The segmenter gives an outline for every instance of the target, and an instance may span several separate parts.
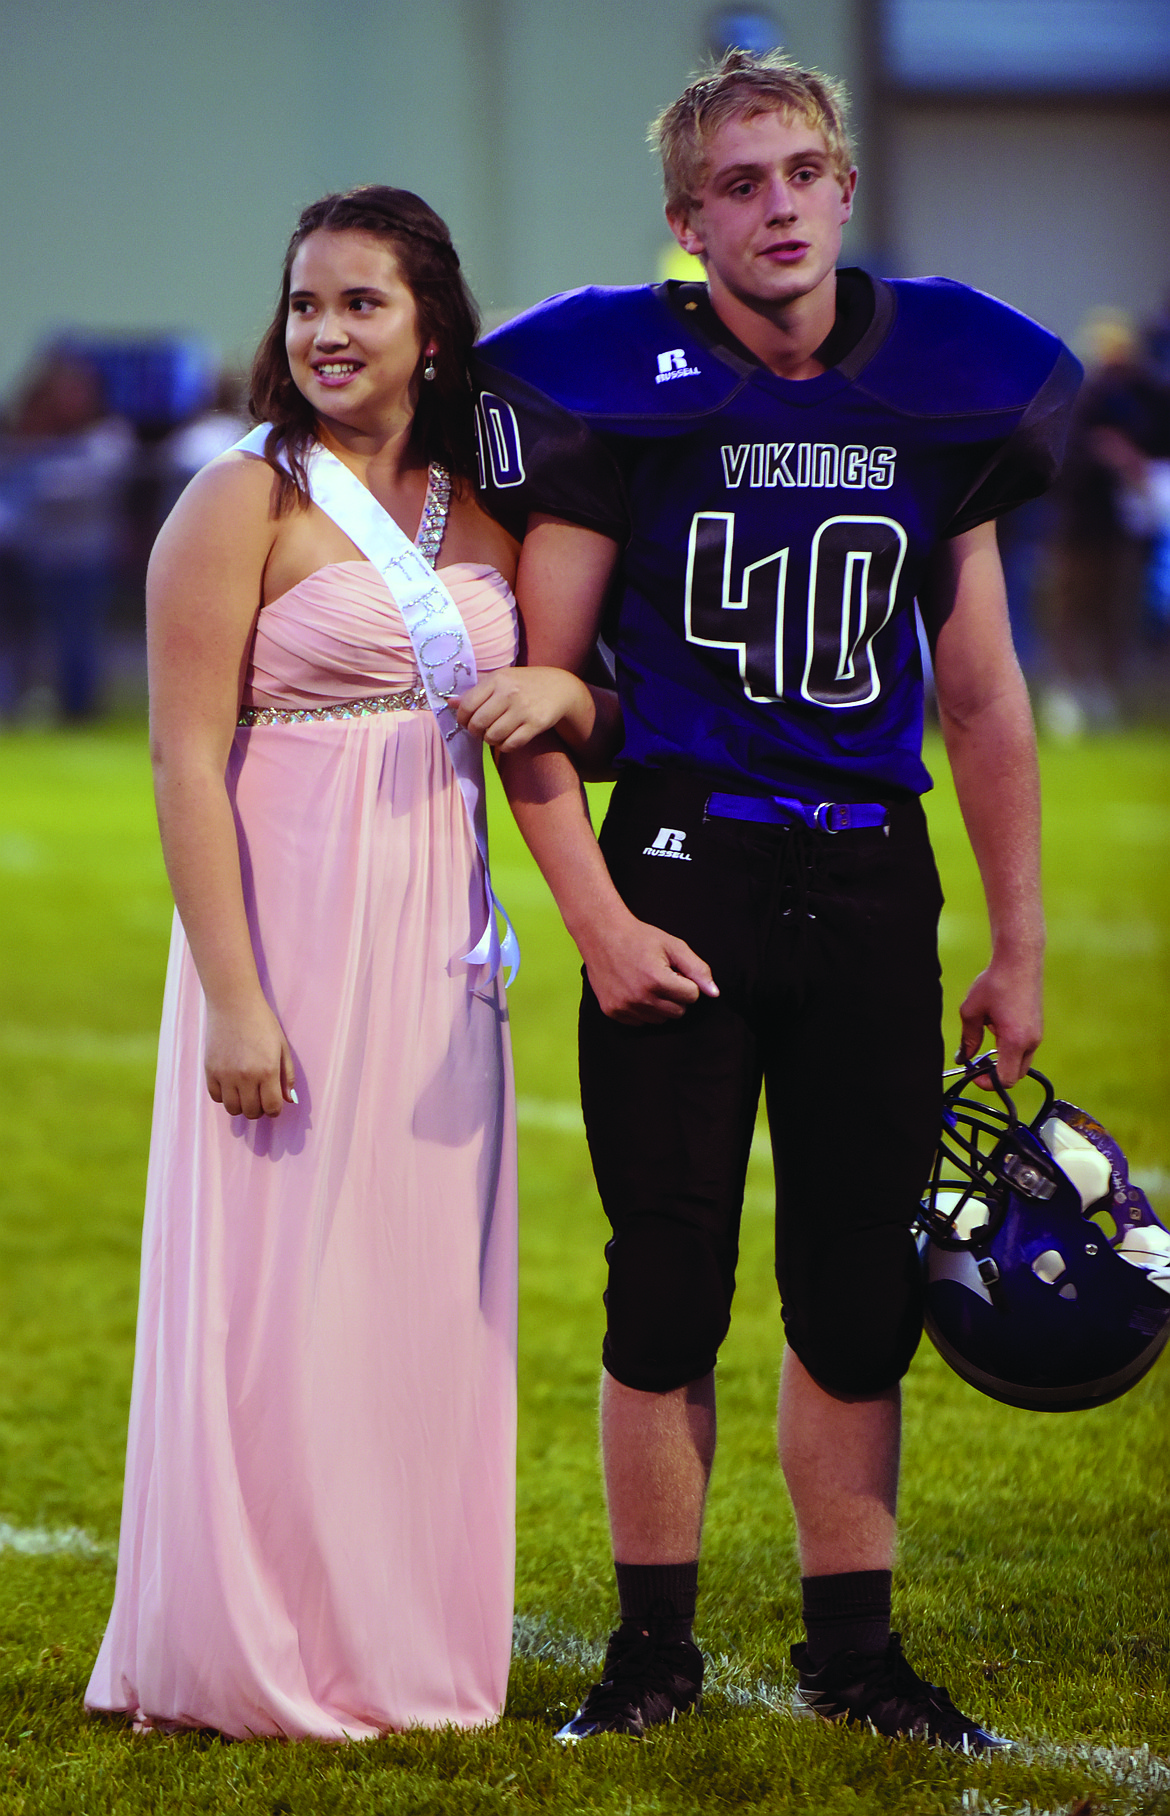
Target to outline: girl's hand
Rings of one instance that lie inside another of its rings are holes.
[[[520,749],[545,730],[557,729],[574,748],[587,742],[596,716],[593,696],[588,686],[568,671],[547,666],[500,669],[479,682],[454,702],[459,725],[504,754]]]
[[[289,1046],[278,1021],[263,997],[247,1010],[215,1010],[208,1004],[205,1050],[205,1070],[209,1095],[231,1115],[243,1115],[250,1119],[280,1115],[284,1102],[296,1103],[295,1071]]]

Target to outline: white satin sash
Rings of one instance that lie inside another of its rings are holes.
[[[402,617],[412,645],[421,680],[456,775],[483,868],[486,926],[476,945],[460,961],[469,965],[487,965],[489,983],[506,966],[505,988],[516,978],[521,956],[514,928],[492,888],[489,865],[481,744],[459,726],[450,698],[476,685],[477,667],[471,640],[454,599],[430,565],[368,488],[330,451],[316,442],[306,455],[305,466],[311,497],[381,573]],[[263,456],[270,425],[260,425],[237,444],[237,450]],[[502,940],[497,925],[497,913],[505,923]],[[275,457],[288,469],[282,448]]]

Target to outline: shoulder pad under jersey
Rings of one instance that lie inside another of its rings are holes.
[[[683,328],[652,286],[590,287],[564,293],[542,302],[484,338],[479,344],[485,362],[515,375],[596,427],[675,422],[719,410],[745,382],[745,374]]]
[[[941,277],[892,281],[897,313],[893,329],[856,381],[865,392],[898,412],[919,417],[957,416],[1026,410],[1049,384],[1071,400],[1081,377],[1079,365],[1057,336],[1017,310],[980,291]]]

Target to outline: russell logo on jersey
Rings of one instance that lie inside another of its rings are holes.
[[[687,355],[683,349],[675,349],[658,353],[657,358],[657,372],[655,376],[655,383],[660,384],[681,378],[701,376],[700,369],[689,364]]]

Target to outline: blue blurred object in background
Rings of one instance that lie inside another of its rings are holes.
[[[45,357],[61,357],[81,360],[95,370],[100,380],[107,410],[148,434],[164,432],[198,414],[212,404],[219,373],[219,359],[208,343],[194,336],[164,335],[106,335],[78,330],[65,330],[52,335],[42,350]]]
[[[886,0],[883,10],[886,63],[891,77],[902,86],[934,91],[1046,93],[1161,91],[1170,85],[1170,9],[1165,0],[977,0]]]
[[[713,59],[717,61],[730,49],[737,48],[757,54],[762,54],[783,47],[786,34],[782,22],[769,7],[720,6],[710,15],[706,33],[707,47]]]

